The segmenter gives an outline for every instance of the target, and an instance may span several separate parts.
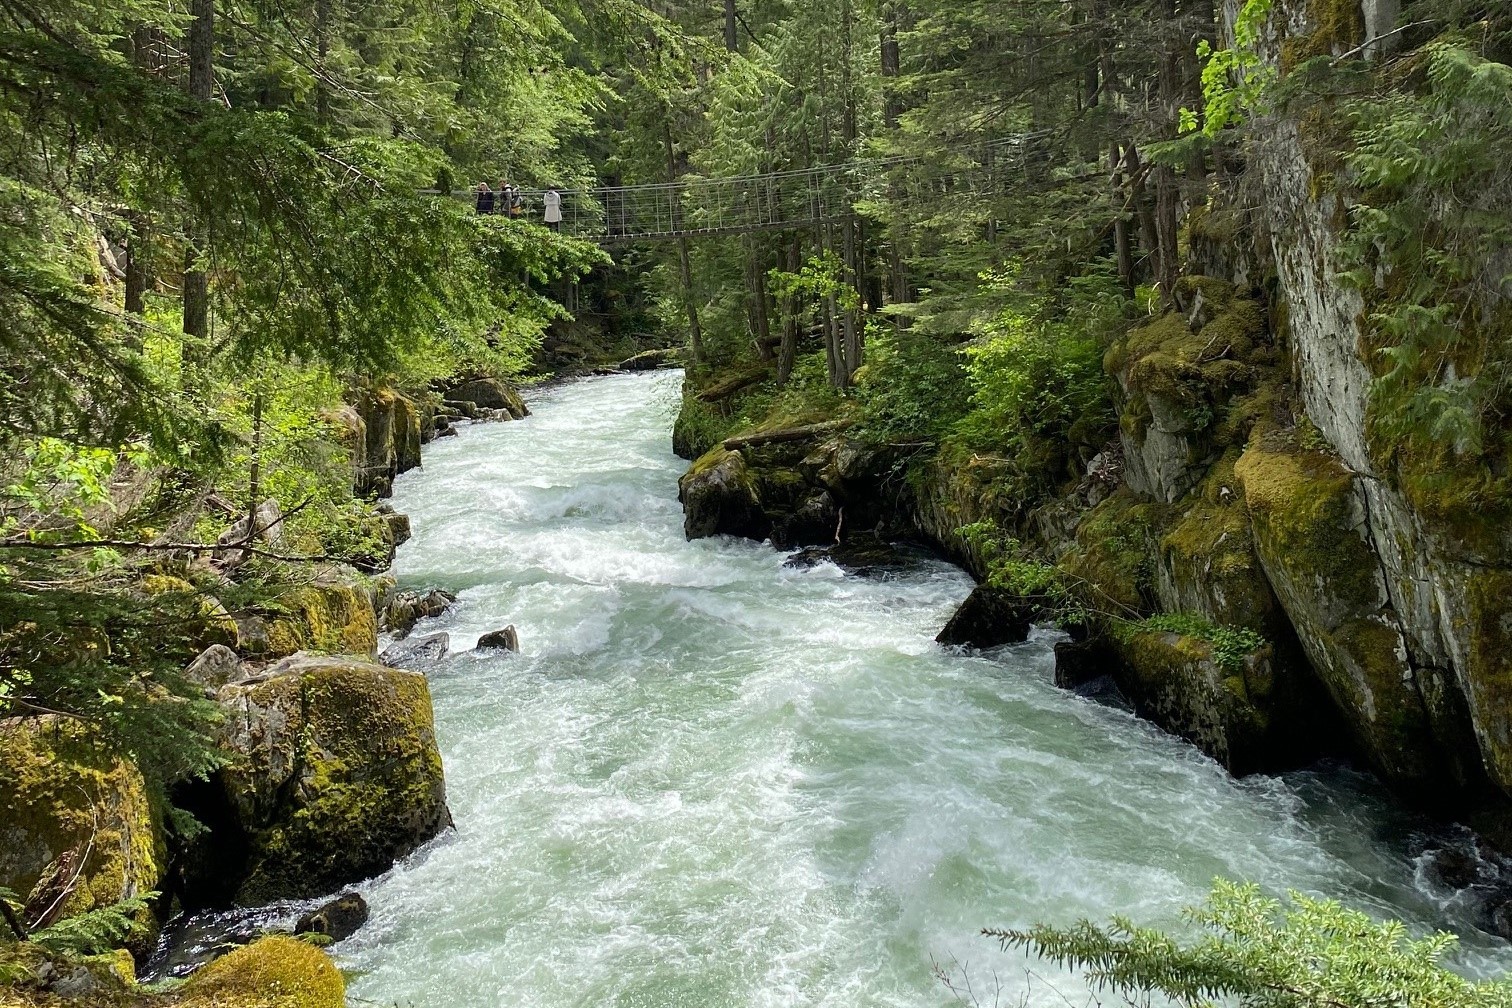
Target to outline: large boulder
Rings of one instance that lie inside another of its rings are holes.
[[[684,530],[689,540],[720,534],[740,536],[761,541],[771,532],[771,521],[763,510],[755,479],[741,452],[717,447],[698,459],[679,481],[679,497],[685,512]]]
[[[354,490],[361,496],[378,498],[390,496],[395,476],[420,465],[423,422],[421,407],[411,398],[391,389],[364,389],[354,405],[356,423],[348,417],[339,418],[354,444],[355,466]]]
[[[239,845],[245,854],[233,896],[238,903],[311,897],[378,873],[449,825],[441,760],[435,741],[430,694],[424,676],[351,658],[296,654],[241,682],[224,687],[216,697],[227,712],[223,742],[236,761],[218,773],[223,824],[236,836],[224,838],[226,850]],[[222,865],[218,871],[236,871],[236,866]]]
[[[1049,611],[1044,599],[1024,595],[987,585],[977,585],[935,638],[937,642],[947,645],[966,645],[981,648],[987,648],[1026,641],[1033,620],[1045,618]]]
[[[237,618],[239,650],[264,658],[281,658],[305,650],[374,656],[377,645],[376,593],[373,587],[353,574],[334,572],[311,584],[289,590],[277,602],[277,607],[260,612],[243,614]]]
[[[522,398],[513,388],[496,378],[481,378],[454,385],[445,392],[445,400],[449,403],[468,403],[476,408],[501,411],[512,419],[522,419],[530,413]]]
[[[345,982],[340,971],[326,953],[306,942],[286,935],[270,935],[219,958],[194,974],[181,989],[176,1004],[181,1008],[345,1008]]]
[[[153,801],[140,771],[129,759],[106,746],[96,731],[81,721],[52,716],[0,721],[0,885],[28,898],[28,923],[35,924],[107,906],[160,888],[166,862],[160,805]]]

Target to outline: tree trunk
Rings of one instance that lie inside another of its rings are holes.
[[[694,293],[689,242],[685,236],[677,239],[679,268],[684,304],[689,326],[689,343],[690,355],[694,364],[702,364],[704,360],[700,320]],[[679,174],[670,122],[671,111],[669,107],[663,122],[669,181],[674,181]],[[672,208],[673,225],[676,230],[681,227],[680,206],[674,193]]]
[[[145,296],[152,283],[150,248],[150,219],[146,213],[138,210],[128,210],[124,214],[129,230],[126,245],[126,252],[124,288],[124,308],[127,313],[140,316],[145,314]]]
[[[798,327],[799,302],[796,295],[787,297],[783,312],[783,327],[778,356],[778,371],[777,380],[779,387],[785,386],[789,379],[795,362]],[[795,235],[787,249],[785,269],[790,273],[795,273],[799,270],[801,262],[801,239]]]
[[[727,51],[736,52],[738,47],[737,26],[737,12],[734,0],[724,0],[723,8],[724,12],[724,44]]]
[[[191,0],[192,19],[188,32],[188,92],[191,98],[208,103],[213,97],[214,73],[214,38],[215,0]],[[183,300],[183,331],[189,337],[202,341],[209,338],[209,277],[203,263],[208,244],[202,236],[194,234],[192,226],[185,252],[185,267],[182,290]]]

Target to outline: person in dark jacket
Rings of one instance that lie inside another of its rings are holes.
[[[494,213],[494,192],[486,182],[479,182],[476,188],[476,213],[482,215]]]

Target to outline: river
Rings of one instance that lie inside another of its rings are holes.
[[[526,421],[474,426],[428,447],[424,468],[397,480],[394,502],[416,529],[394,568],[403,584],[447,586],[461,595],[453,610],[415,632],[449,631],[454,652],[508,622],[519,627],[522,654],[461,652],[428,670],[456,828],[363,890],[374,911],[368,927],[336,948],[354,999],[415,1008],[936,1006],[959,1003],[934,973],[970,979],[984,1005],[1028,994],[1030,1003],[1086,1003],[1077,978],[998,950],[978,929],[1124,913],[1146,923],[1177,925],[1180,906],[1201,900],[1215,875],[1330,895],[1375,912],[1440,923],[1446,910],[1422,883],[1402,843],[1406,823],[1367,779],[1340,769],[1235,780],[1192,748],[1123,712],[1054,688],[1050,633],[986,656],[950,653],[931,639],[971,585],[966,574],[937,561],[882,580],[845,575],[831,566],[791,570],[771,547],[738,540],[684,541],[669,436],[680,373],[597,378],[537,392]],[[1471,931],[1460,961],[1478,974],[1512,965],[1505,944]]]

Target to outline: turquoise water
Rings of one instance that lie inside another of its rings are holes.
[[[428,447],[425,469],[399,478],[394,501],[416,528],[395,569],[403,583],[457,589],[459,605],[415,632],[449,631],[455,651],[507,622],[519,627],[523,654],[459,653],[429,671],[456,829],[364,889],[374,918],[358,936],[336,947],[355,1000],[429,1008],[517,1006],[929,1006],[959,1004],[935,973],[971,980],[983,1004],[1087,1002],[1078,979],[997,949],[978,929],[1121,913],[1167,925],[1220,874],[1337,896],[1365,908],[1439,923],[1444,909],[1418,885],[1396,821],[1367,781],[1339,771],[1236,781],[1191,748],[1126,714],[1053,688],[1050,634],[990,656],[954,655],[931,640],[971,582],[953,567],[932,563],[886,581],[847,576],[832,567],[790,570],[770,547],[737,540],[683,541],[669,433],[679,374],[598,378],[538,393],[526,421],[475,426]],[[1464,961],[1478,972],[1512,963],[1503,943],[1472,934]]]

